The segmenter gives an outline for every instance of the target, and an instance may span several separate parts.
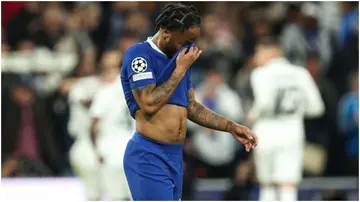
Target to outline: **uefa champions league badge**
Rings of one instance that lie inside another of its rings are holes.
[[[146,71],[147,67],[147,63],[145,59],[141,57],[137,57],[132,61],[131,66],[133,71],[137,73],[142,73]]]

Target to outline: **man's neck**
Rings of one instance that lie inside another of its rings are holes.
[[[161,39],[161,37],[159,32],[158,32],[153,36],[152,40],[155,45],[163,52],[164,52],[164,44]]]
[[[279,54],[276,54],[269,56],[267,60],[266,64],[272,63],[276,61],[284,60],[285,59],[283,55]]]

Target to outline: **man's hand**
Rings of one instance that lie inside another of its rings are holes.
[[[187,111],[188,119],[195,123],[199,124],[201,126],[211,129],[230,133],[240,142],[245,145],[246,151],[250,151],[253,148],[258,144],[258,139],[256,135],[252,131],[246,127],[235,123],[227,118],[219,115],[204,106],[200,104],[195,100],[194,91],[193,89],[189,89],[189,105]]]
[[[98,155],[98,162],[101,164],[105,163],[104,162],[104,160],[102,156]]]
[[[230,133],[241,143],[245,146],[247,152],[256,147],[258,143],[258,139],[256,135],[248,128],[244,126],[242,126],[238,124],[233,124],[229,130]]]
[[[154,83],[146,86],[142,86],[132,90],[132,92],[136,101],[140,106],[141,109],[144,114],[150,117],[152,116],[167,103],[168,100],[174,92],[180,82],[185,75],[187,70],[191,65],[199,56],[202,52],[197,48],[192,46],[187,54],[186,49],[182,50],[177,57],[176,62],[176,67],[169,79],[157,87]]]
[[[69,78],[71,79],[66,79],[61,83],[59,88],[61,93],[64,95],[67,95],[70,91],[72,88],[76,83],[79,79]]]
[[[186,54],[187,49],[182,50],[177,57],[176,62],[176,70],[182,72],[180,73],[185,73],[190,66],[196,61],[202,52],[201,50],[196,47],[192,46],[193,47],[190,47],[188,52]]]
[[[92,102],[93,101],[89,99],[87,100],[81,100],[80,103],[85,107],[88,109],[91,107]]]

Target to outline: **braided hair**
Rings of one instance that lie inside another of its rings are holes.
[[[170,3],[165,6],[161,11],[160,15],[157,17],[156,22],[156,31],[159,31],[161,28],[166,29],[170,31],[184,31],[188,29],[192,26],[199,26],[201,23],[201,18],[199,13],[197,9],[193,6],[189,6],[179,3]]]

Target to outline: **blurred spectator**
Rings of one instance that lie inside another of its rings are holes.
[[[35,161],[31,159],[24,157],[9,157],[3,162],[1,166],[2,170],[1,176],[2,178],[11,177],[51,177],[53,174],[46,165],[39,161]]]
[[[204,173],[200,173],[200,177],[219,177],[232,170],[228,170],[235,159],[239,146],[231,135],[224,135],[224,132],[215,131],[210,129],[207,129],[189,122],[189,130],[194,131],[191,140],[186,144],[185,151],[191,160],[186,161],[186,176],[192,176],[196,175],[197,170],[196,168],[200,165],[204,166],[207,168]],[[210,109],[220,114],[225,114],[235,120],[240,121],[243,117],[240,97],[231,89],[224,82],[223,74],[217,70],[213,69],[208,71],[205,81],[194,91],[198,101]],[[185,193],[186,196],[191,193],[192,179],[187,179],[184,185]]]
[[[41,18],[41,23],[39,28],[33,35],[33,40],[37,46],[49,48],[51,50],[53,50],[61,37],[63,36],[64,32],[64,15],[62,12],[61,8],[55,5],[51,6],[52,5],[48,5],[43,12]]]
[[[68,132],[75,141],[71,146],[69,153],[69,160],[72,168],[77,176],[84,180],[85,190],[88,199],[94,200],[99,197],[99,191],[98,189],[100,181],[96,181],[101,178],[97,177],[99,167],[93,147],[90,140],[90,124],[89,109],[96,93],[104,83],[103,78],[104,71],[102,71],[102,75],[95,75],[77,79],[74,84],[70,88],[68,100],[70,111],[69,119],[67,127]]]
[[[348,76],[352,70],[357,70],[359,67],[359,36],[357,31],[356,35],[352,35],[348,40],[350,41],[341,49],[338,49],[333,56],[330,67],[327,73],[328,78],[334,83],[336,89],[340,96],[344,95],[348,91],[349,87],[348,82],[349,77]]]
[[[261,19],[259,19],[252,23],[248,24],[245,25],[245,34],[243,42],[246,56],[250,56],[253,55],[255,46],[257,41],[258,40],[263,37],[265,37],[271,35],[271,27],[268,21]]]
[[[89,51],[94,52],[95,48],[93,43],[90,37],[89,32],[93,30],[97,27],[99,23],[99,19],[101,12],[97,4],[91,3],[85,3],[87,4],[81,3],[83,4],[76,5],[72,12],[67,16],[67,20],[65,26],[66,33],[59,43],[56,47],[58,51],[67,52],[74,52],[78,51],[83,54]]]
[[[323,174],[325,168],[327,155],[326,154],[330,141],[330,139],[336,136],[337,127],[336,126],[336,119],[338,96],[336,91],[332,83],[327,78],[322,75],[323,69],[318,53],[309,53],[305,62],[306,67],[313,78],[318,87],[325,105],[325,113],[321,117],[313,119],[309,119],[305,121],[305,125],[307,144],[308,146],[304,158],[309,158],[310,162],[315,162],[311,160],[315,154],[313,152],[322,155],[316,163],[317,163],[316,169],[310,169],[314,167],[305,163],[305,172],[309,172],[315,175]],[[306,167],[310,166],[310,168]]]
[[[30,40],[23,40],[19,42],[16,48],[19,52],[27,54],[25,53],[32,53],[33,49],[34,51],[34,46],[35,46],[33,42]]]
[[[282,43],[285,53],[290,61],[295,64],[302,66],[304,66],[304,62],[307,56],[310,51],[314,51],[319,53],[322,64],[325,69],[327,68],[330,61],[332,52],[330,44],[331,34],[329,30],[324,28],[320,26],[317,17],[319,13],[319,6],[315,3],[306,2],[302,4],[300,11],[295,22],[287,25],[284,29],[281,38]]]
[[[197,41],[197,45],[204,51],[202,55],[202,60],[210,60],[215,63],[216,68],[221,68],[225,78],[226,83],[230,79],[230,75],[233,70],[233,63],[237,61],[242,59],[241,45],[229,28],[226,24],[221,21],[219,17],[215,14],[209,14],[205,15],[202,19],[202,37]]]
[[[49,122],[49,118],[44,107],[44,103],[34,94],[33,90],[29,88],[29,84],[22,81],[18,77],[18,80],[9,91],[9,98],[4,100],[7,104],[6,108],[3,108],[4,112],[4,115],[2,131],[2,159],[6,159],[11,156],[28,159],[35,162],[43,162],[54,171],[57,172],[61,168],[62,158],[59,154],[53,138],[53,131]]]
[[[10,51],[10,46],[9,48],[8,44],[3,42],[1,45],[1,53],[5,55],[6,54]]]
[[[233,179],[233,185],[231,189],[224,194],[224,200],[228,201],[232,201],[236,200],[239,201],[250,200],[250,193],[252,189],[253,189],[255,184],[254,181],[254,177],[255,173],[254,170],[254,165],[252,161],[252,158],[248,158],[250,159],[245,161],[240,161],[235,170],[235,177],[231,179]]]
[[[101,14],[101,9],[99,4],[97,3],[91,2],[93,3],[85,3],[81,2],[83,3],[79,3],[79,8],[80,12],[83,11],[82,14],[82,18],[83,22],[82,23],[85,30],[91,31],[97,28],[99,24],[99,22],[102,12]]]
[[[215,14],[209,13],[204,15],[202,19],[202,36],[199,40],[198,43],[201,48],[208,53],[214,51],[222,52],[224,55],[228,54],[229,57],[240,57],[241,53],[239,49],[239,43],[232,32],[231,28],[227,24],[225,21],[221,21],[221,18]]]
[[[79,77],[83,77],[92,75],[95,71],[96,56],[96,52],[92,51],[86,51],[82,53],[81,58],[81,62],[75,71],[75,75],[73,76]]]
[[[338,30],[337,37],[337,42],[338,48],[342,49],[345,45],[349,43],[351,38],[358,32],[359,26],[358,28],[359,19],[358,2],[341,2],[342,11],[343,15],[341,19],[340,26]]]
[[[87,76],[92,75],[95,69],[96,57],[96,49],[95,45],[91,39],[90,32],[94,30],[98,27],[100,22],[101,10],[98,4],[94,3],[85,3],[77,3],[67,19],[66,27],[66,34],[61,39],[57,45],[56,49],[60,52],[71,52],[69,53],[79,52],[81,61],[76,70],[75,75],[80,77],[83,76]]]
[[[10,21],[6,24],[5,31],[7,39],[7,40],[10,46],[15,48],[21,40],[25,39],[26,38],[30,38],[32,34],[35,30],[34,30],[37,25],[37,22],[40,15],[41,7],[39,2],[26,2],[17,15],[16,15],[8,20]]]
[[[150,27],[151,24],[147,15],[141,12],[132,12],[127,16],[125,24],[126,30],[128,30],[132,32],[138,37],[141,39],[145,40],[151,33],[150,32],[152,31]]]
[[[207,107],[212,110],[220,114],[226,115],[237,121],[242,120],[243,116],[241,101],[240,97],[225,83],[222,73],[218,70],[210,70],[207,74],[205,81],[199,85],[195,92],[197,99]],[[199,159],[213,166],[223,165],[229,163],[234,159],[237,148],[232,136],[222,134],[223,132],[214,131],[193,125],[191,125],[192,129],[195,131],[192,138],[192,142]]]
[[[354,176],[358,176],[358,172],[359,166],[358,168],[359,152],[359,91],[358,82],[359,84],[358,75],[358,71],[354,71],[351,75],[350,82],[351,80],[351,91],[344,95],[339,104],[339,124],[341,131],[345,137],[346,149],[347,160],[346,169],[346,174]]]
[[[319,25],[324,28],[329,30],[332,34],[332,35],[335,34],[339,27],[340,20],[341,16],[341,9],[340,2],[332,1],[326,1],[328,2],[322,1],[324,2],[315,2],[317,3],[319,8],[319,12],[317,15],[317,17],[319,21]]]
[[[121,37],[119,39],[117,43],[118,48],[120,51],[120,52],[124,54],[128,48],[135,44],[140,43],[142,40],[136,36],[133,32],[129,31],[125,31]]]
[[[106,40],[106,49],[112,48],[113,44],[117,41],[119,37],[121,37],[126,28],[126,16],[130,13],[134,11],[138,10],[138,2],[114,2],[112,8],[112,13],[110,18],[110,22],[109,34]],[[137,25],[136,22],[135,25]]]
[[[117,12],[122,13],[126,16],[130,13],[136,10],[138,10],[139,6],[140,3],[138,2],[125,1],[123,2],[115,2],[113,5],[114,8]]]
[[[252,71],[254,67],[253,62],[253,58],[248,58],[245,62],[244,67],[238,71],[234,79],[234,87],[240,96],[242,100],[242,105],[244,112],[244,114],[248,114],[252,106],[253,102],[253,96],[252,89],[250,81],[250,76]]]

